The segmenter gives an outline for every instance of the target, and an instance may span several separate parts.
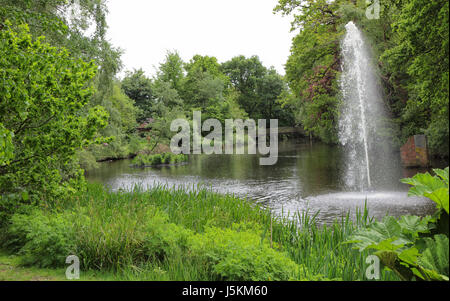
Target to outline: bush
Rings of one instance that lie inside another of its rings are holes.
[[[180,163],[184,162],[188,160],[188,156],[182,154],[176,155],[172,153],[167,152],[167,153],[151,155],[147,154],[141,154],[135,157],[133,161],[133,164],[137,166],[148,166],[164,164],[173,164]]]
[[[19,254],[23,255],[22,260],[24,265],[36,265],[40,267],[61,267],[65,265],[66,257],[75,253],[75,241],[71,215],[66,213],[62,214],[54,213],[45,213],[40,210],[34,210],[30,215],[20,214],[16,214],[12,216],[9,231],[11,238],[11,244],[19,249]]]
[[[174,159],[172,154],[170,153],[164,153],[162,157],[162,164],[170,164],[174,162]]]
[[[211,274],[212,280],[255,281],[278,281],[300,279],[300,272],[305,272],[303,268],[295,263],[284,253],[272,249],[267,241],[263,241],[260,235],[255,228],[240,225],[236,225],[232,228],[224,229],[213,227],[207,227],[204,233],[193,236],[191,240],[191,249],[193,258],[204,264],[208,267]]]
[[[348,242],[354,244],[359,251],[369,250],[379,257],[384,266],[397,273],[402,280],[449,280],[448,268],[449,257],[448,246],[448,220],[449,204],[448,187],[449,171],[448,166],[445,170],[433,169],[437,176],[432,176],[428,173],[416,175],[412,178],[405,179],[401,182],[412,185],[408,195],[428,197],[436,203],[437,212],[433,217],[429,216],[422,218],[415,216],[402,216],[399,220],[387,215],[381,222],[376,222],[355,232]],[[442,222],[446,218],[446,227],[442,227]]]
[[[188,251],[188,247],[189,237],[191,237],[192,233],[191,231],[181,226],[168,222],[168,215],[158,211],[152,218],[148,219],[145,228],[146,237],[144,245],[146,254],[159,260],[163,260],[170,256],[181,256]]]
[[[162,159],[163,159],[161,155],[159,154],[155,154],[157,155],[153,155],[151,162],[151,165],[155,165],[162,164]]]
[[[14,28],[7,22],[0,32],[0,66],[2,82],[0,86],[0,112],[1,128],[0,133],[3,137],[0,142],[0,159],[1,163],[0,190],[2,194],[19,192],[22,188],[30,192],[30,197],[40,200],[57,200],[70,194],[75,190],[83,188],[85,183],[82,172],[77,164],[73,164],[77,149],[93,143],[97,132],[107,125],[108,114],[102,106],[88,106],[94,91],[91,84],[97,69],[93,62],[88,63],[72,57],[65,48],[57,48],[45,43],[43,38],[34,40],[26,24]]]

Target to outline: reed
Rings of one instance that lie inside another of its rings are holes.
[[[150,252],[146,240],[148,236],[148,221],[158,216],[162,223],[153,227],[167,227],[168,224],[173,225],[175,233],[203,233],[207,227],[228,228],[240,223],[256,224],[261,230],[261,243],[266,241],[288,256],[294,262],[305,269],[298,271],[307,271],[308,275],[299,275],[299,279],[310,279],[312,274],[322,279],[352,281],[353,280],[365,280],[366,265],[365,260],[368,254],[352,249],[351,244],[343,244],[355,230],[372,222],[366,209],[356,212],[354,219],[348,214],[330,225],[319,226],[315,215],[308,212],[297,212],[274,217],[269,210],[262,208],[248,200],[231,195],[222,195],[200,187],[175,187],[160,186],[147,190],[137,186],[130,191],[111,192],[99,185],[89,185],[88,190],[60,203],[54,210],[79,213],[85,217],[76,223],[78,246],[84,259],[85,266],[99,270],[112,269],[119,279],[134,280],[212,280],[208,269],[192,260],[188,260],[186,254],[190,252],[185,245],[179,248],[174,246],[182,243],[172,238],[163,253],[155,251]],[[398,280],[394,274],[384,271],[380,280]],[[164,244],[164,237],[158,238],[157,230],[153,235],[160,240],[159,244]]]

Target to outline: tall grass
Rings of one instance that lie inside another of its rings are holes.
[[[81,192],[72,198],[51,206],[53,210],[74,213],[78,251],[83,259],[84,266],[95,269],[113,269],[119,279],[134,280],[211,280],[211,274],[207,267],[185,258],[190,251],[186,246],[185,234],[203,233],[207,227],[230,228],[239,223],[256,224],[261,229],[261,243],[265,242],[287,255],[290,259],[307,271],[308,275],[300,275],[300,279],[309,279],[312,274],[323,278],[349,281],[354,280],[365,280],[366,260],[368,254],[352,249],[351,245],[344,243],[355,230],[371,222],[366,209],[357,213],[354,221],[347,215],[330,226],[318,226],[314,215],[304,212],[299,212],[289,216],[273,216],[270,211],[259,207],[250,201],[230,195],[221,195],[205,189],[184,187],[174,188],[159,186],[146,191],[137,186],[131,191],[110,192],[101,185],[89,185],[87,192]],[[398,280],[394,274],[383,272],[380,280]]]

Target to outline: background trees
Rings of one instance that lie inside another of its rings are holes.
[[[237,101],[240,106],[248,113],[250,118],[255,119],[279,119],[279,125],[290,126],[294,125],[292,112],[289,107],[282,108],[279,99],[280,95],[287,89],[281,76],[277,74],[275,70],[264,67],[262,63],[256,55],[249,58],[242,56],[237,56],[222,64],[222,71],[229,77],[232,87],[238,92]]]
[[[297,122],[322,140],[332,142],[336,141],[336,122],[339,104],[339,95],[336,86],[339,77],[340,67],[339,43],[347,22],[354,21],[364,32],[373,52],[386,95],[385,101],[401,131],[392,134],[393,140],[397,140],[399,145],[412,135],[423,133],[428,135],[430,147],[435,155],[448,156],[449,152],[448,93],[449,74],[448,49],[448,1],[440,0],[427,1],[413,0],[395,0],[381,1],[380,19],[368,19],[365,14],[367,6],[365,1],[342,1],[308,0],[304,1],[280,0],[274,11],[284,14],[294,15],[293,28],[300,30],[299,34],[294,38],[290,56],[286,65],[286,78],[292,93],[284,93],[284,103],[290,103],[294,108]]]

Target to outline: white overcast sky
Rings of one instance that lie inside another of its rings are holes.
[[[290,52],[291,43],[294,33],[290,33],[290,18],[273,13],[273,8],[277,5],[278,0],[108,0],[109,13],[108,18],[108,37],[114,46],[119,47],[125,51],[122,57],[125,70],[142,68],[148,76],[153,76],[157,67],[164,59],[167,50],[177,50],[186,63],[196,54],[214,56],[222,63],[238,55],[248,56],[257,55],[266,67],[274,66],[280,74],[285,74],[284,67]]]

